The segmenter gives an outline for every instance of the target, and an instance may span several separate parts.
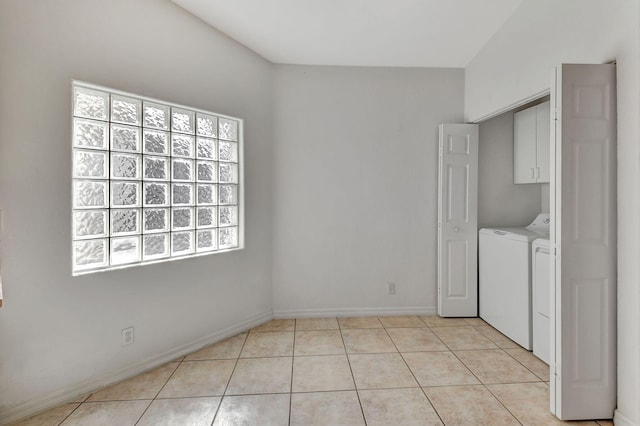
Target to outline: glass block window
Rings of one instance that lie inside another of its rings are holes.
[[[73,165],[72,259],[74,275],[128,265],[142,264],[215,253],[242,248],[242,120],[79,82],[73,82],[73,123],[72,127]]]

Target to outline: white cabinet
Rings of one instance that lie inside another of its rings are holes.
[[[518,112],[514,116],[514,183],[518,184],[527,183],[548,183],[550,179],[549,159],[550,155],[550,101]]]

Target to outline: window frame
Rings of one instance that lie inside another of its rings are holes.
[[[68,169],[71,174],[70,219],[70,229],[71,266],[72,277],[187,259],[237,251],[245,249],[244,144],[244,119],[214,112],[77,80],[71,80],[70,138],[71,146],[70,153],[71,163]],[[215,140],[215,171],[218,175],[212,185],[216,185],[216,197],[215,204],[199,205],[196,198],[198,184],[208,184],[198,180],[198,169],[197,140],[198,134],[196,113],[217,117],[216,123],[220,119],[237,121],[237,144],[237,217],[237,246],[201,252],[197,252],[197,207],[215,206],[216,226],[199,229],[216,229],[215,236],[219,242],[218,230],[224,227],[219,227],[219,164],[219,127],[216,127]],[[163,181],[145,179],[144,172],[145,159],[155,155],[145,152],[143,136],[139,138],[140,148],[135,154],[139,160],[139,179],[120,180],[113,178],[111,159],[113,154],[128,154],[121,151],[113,150],[111,142],[112,135],[111,126],[121,124],[111,121],[112,100],[114,96],[137,100],[141,108],[139,112],[139,124],[134,125],[141,136],[147,130],[159,130],[144,126],[144,102],[151,103],[169,108],[168,129],[164,130],[168,136],[167,153],[156,155],[167,159],[167,179]],[[123,237],[132,236],[139,237],[138,251],[140,261],[111,265],[111,245],[113,237],[119,239],[120,235],[112,235],[111,224],[112,220],[111,211],[123,208],[112,205],[111,186],[113,182],[128,182],[135,181],[139,184],[138,205],[129,209],[138,212],[139,233],[121,235]],[[172,143],[173,135],[183,134],[172,130],[173,108],[192,113],[194,117],[193,156],[187,158],[173,155]],[[172,185],[181,181],[174,181],[172,160],[181,158],[192,161],[194,177],[188,183],[193,184],[193,204],[183,206],[173,203]],[[173,254],[172,249],[174,232],[173,225],[173,209],[182,207],[191,208],[193,227],[185,230],[193,233],[193,253]],[[106,120],[94,119],[75,115],[76,101],[76,88],[97,91],[108,94]],[[84,209],[76,207],[75,189],[77,181],[94,181],[107,182],[106,208]],[[77,145],[75,123],[77,121],[90,120],[104,122],[107,128],[106,149],[88,149]],[[75,242],[89,240],[99,241],[106,240],[106,265],[76,270],[76,255]],[[103,211],[106,210],[106,235],[92,238],[80,238],[76,236],[75,218],[78,211]],[[107,153],[107,163],[106,178],[76,177],[76,152],[84,151]],[[144,236],[166,234],[168,239],[168,256],[156,259],[144,260]],[[144,230],[144,211],[151,208],[167,209],[169,213],[167,231],[149,233]],[[169,185],[167,206],[147,206],[144,199],[145,183],[161,183]]]

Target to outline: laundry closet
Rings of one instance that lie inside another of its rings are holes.
[[[545,362],[549,364],[549,297],[550,289],[548,276],[540,272],[549,270],[548,243],[550,219],[549,211],[550,153],[550,102],[548,96],[479,124],[478,165],[478,312],[480,317],[524,348],[531,351]]]

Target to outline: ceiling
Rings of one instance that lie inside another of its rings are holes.
[[[217,29],[274,63],[321,65],[419,67],[464,67],[513,13],[524,0],[171,0]]]

